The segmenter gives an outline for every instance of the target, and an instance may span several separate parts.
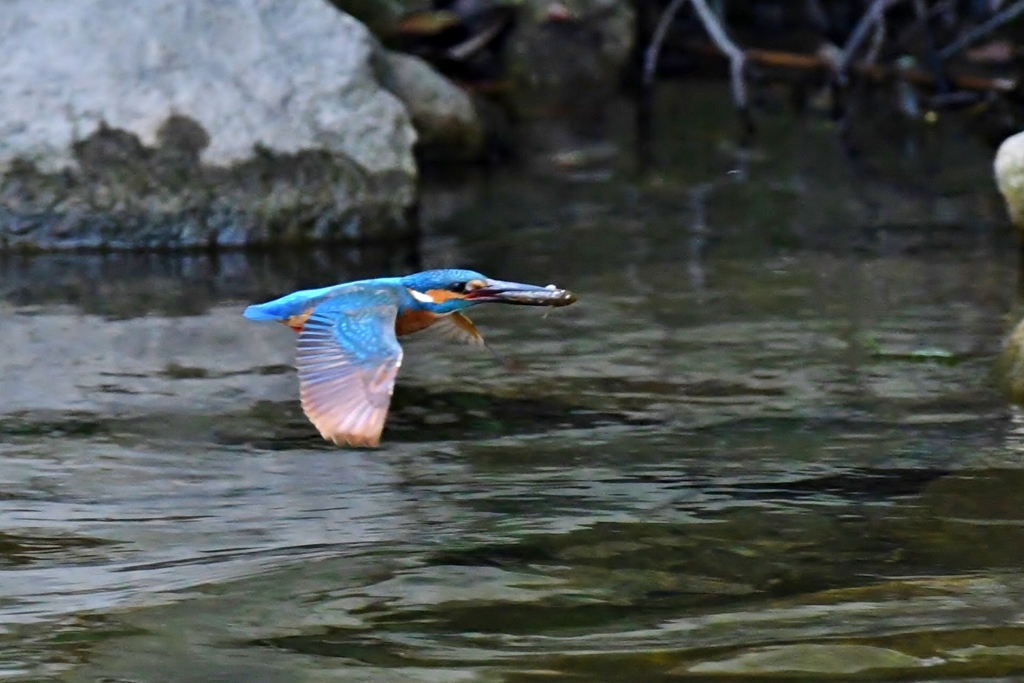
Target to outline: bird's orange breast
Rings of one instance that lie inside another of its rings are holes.
[[[425,329],[429,327],[437,321],[441,316],[432,312],[424,311],[407,311],[396,318],[395,328],[397,337],[415,333]]]

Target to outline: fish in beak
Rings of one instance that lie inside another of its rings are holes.
[[[570,291],[558,288],[553,285],[540,286],[495,280],[487,280],[485,286],[466,293],[465,299],[477,302],[489,302],[522,305],[559,307],[570,305],[576,301],[576,296]]]

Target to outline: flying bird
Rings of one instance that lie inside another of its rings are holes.
[[[434,327],[455,340],[482,345],[484,340],[472,322],[460,311],[481,303],[500,303],[541,306],[566,306],[576,301],[574,293],[549,285],[545,287],[490,279],[474,271],[458,269],[429,270],[405,276],[354,281],[318,289],[298,291],[271,301],[246,307],[244,317],[257,321],[277,320],[298,332],[297,361],[302,410],[324,439],[339,445],[376,446],[379,442],[404,351],[396,338]]]

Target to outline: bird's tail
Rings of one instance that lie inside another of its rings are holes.
[[[249,305],[243,312],[244,317],[250,320],[261,321],[281,320],[288,315],[282,316],[278,302],[274,301],[261,304]]]

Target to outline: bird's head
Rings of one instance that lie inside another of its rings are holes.
[[[553,285],[539,286],[491,279],[475,271],[459,269],[428,270],[403,277],[402,282],[416,301],[425,309],[437,313],[449,313],[482,303],[500,303],[541,306],[564,306],[575,302],[576,296],[567,290],[557,288]]]

